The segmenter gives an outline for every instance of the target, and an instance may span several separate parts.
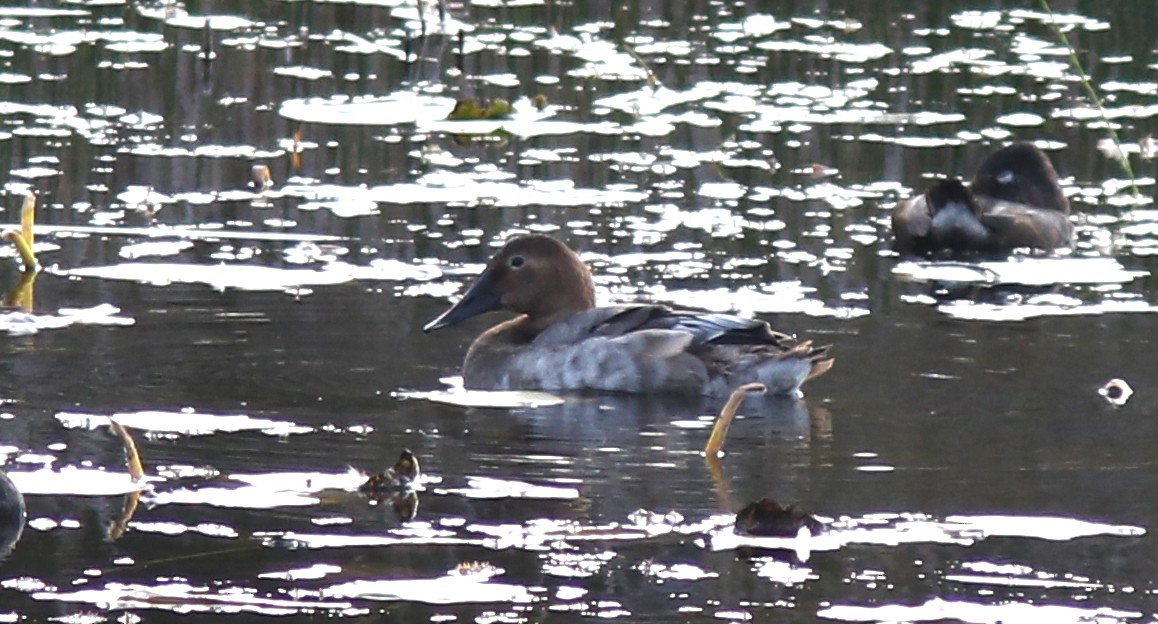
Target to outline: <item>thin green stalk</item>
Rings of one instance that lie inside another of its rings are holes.
[[[1122,149],[1121,142],[1115,130],[1107,117],[1101,100],[1094,89],[1077,56],[1074,48],[1058,24],[1047,0],[1039,0],[1039,4],[1050,19],[1050,24],[1055,34],[1067,49],[1070,63],[1078,74],[1081,82],[1088,96],[1096,107],[1107,129],[1116,148],[1122,156],[1120,161],[1131,182],[1131,188],[1135,195],[1139,194],[1134,174],[1128,156]]]

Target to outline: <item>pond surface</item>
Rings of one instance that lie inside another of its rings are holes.
[[[36,250],[42,265],[30,310],[0,316],[0,444],[5,468],[27,496],[29,525],[0,570],[0,620],[9,621],[209,621],[274,616],[477,622],[566,621],[784,621],[1149,622],[1157,620],[1156,460],[1158,210],[1153,209],[1157,76],[1154,3],[1058,2],[1049,14],[987,2],[473,2],[445,8],[381,2],[122,3],[50,2],[0,9],[0,153],[6,166],[3,221],[17,223],[24,193],[38,194]],[[719,404],[665,398],[569,397],[560,405],[474,407],[442,402],[471,340],[495,315],[427,336],[420,327],[445,309],[507,236],[530,230],[562,237],[592,265],[603,301],[649,300],[757,316],[784,331],[832,344],[836,368],[805,386],[805,399],[749,399],[714,470],[700,454]],[[1079,244],[1072,255],[970,265],[913,263],[890,252],[889,210],[944,175],[968,177],[985,153],[1012,140],[1033,140],[1051,155],[1072,203]],[[731,533],[734,511],[765,495],[803,506],[831,525],[822,535],[751,543]],[[424,468],[413,519],[357,493],[365,475],[388,467],[409,448]],[[508,99],[515,109],[507,119],[446,121],[456,99]],[[147,491],[130,481],[110,416],[134,433],[148,476]],[[1137,392],[1118,409],[1096,391],[1117,376]],[[1055,22],[1103,100],[1101,113],[1081,84]],[[15,249],[4,246],[0,284],[14,290],[20,271]],[[254,165],[268,166],[272,186],[251,186]],[[1133,176],[1115,156],[1114,129]]]

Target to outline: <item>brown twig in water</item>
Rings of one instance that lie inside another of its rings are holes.
[[[293,133],[292,137],[291,164],[292,171],[296,174],[300,174],[302,169],[302,143],[303,125],[299,124]]]
[[[766,392],[766,387],[761,383],[750,383],[739,387],[732,393],[727,402],[721,410],[704,450],[705,456],[711,458],[718,457],[721,448],[735,414],[746,395],[753,392]]]
[[[767,388],[761,383],[751,383],[740,387],[733,391],[727,402],[721,410],[704,451],[705,463],[712,481],[713,487],[720,509],[726,512],[730,512],[735,508],[730,494],[730,490],[719,459],[721,448],[735,414],[746,395],[751,392],[764,392]]]
[[[8,292],[4,298],[3,305],[9,307],[16,307],[28,313],[33,311],[34,284],[38,273],[34,271],[23,271],[18,281],[11,291]]]
[[[30,249],[34,242],[34,238],[33,227],[35,215],[36,196],[30,192],[25,195],[21,213],[21,234],[23,238],[27,243]]]
[[[14,230],[8,230],[3,232],[3,238],[14,244],[21,258],[25,271],[32,272],[36,271],[38,264],[37,260],[28,241],[26,241],[21,233]]]
[[[3,238],[14,244],[21,257],[25,272],[35,272],[38,268],[38,263],[32,248],[33,240],[33,229],[36,199],[34,194],[28,192],[25,196],[21,212],[21,231],[9,230],[3,232]]]
[[[114,420],[110,419],[110,426],[120,439],[124,447],[128,472],[134,482],[141,480],[145,475],[134,440],[128,432],[126,428]]]
[[[141,490],[135,490],[126,494],[123,500],[121,513],[119,517],[113,521],[108,531],[108,537],[109,541],[116,541],[126,533],[128,524],[131,520],[138,506],[141,494]]]
[[[634,49],[634,48],[625,42],[620,42],[625,51],[637,61],[645,72],[647,76],[647,84],[654,89],[659,85],[659,81],[648,64]]]
[[[133,482],[139,482],[144,478],[145,474],[135,443],[132,437],[124,426],[110,418],[110,426],[114,432],[121,440],[125,453],[127,469]],[[133,515],[138,505],[140,497],[140,490],[127,493],[123,502],[121,515],[111,525],[107,535],[112,542],[118,539],[127,531],[127,526]]]

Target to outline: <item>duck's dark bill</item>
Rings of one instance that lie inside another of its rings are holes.
[[[492,279],[490,272],[484,272],[457,303],[441,315],[423,327],[423,331],[427,333],[450,326],[483,313],[500,309],[502,305],[501,297],[491,286]]]

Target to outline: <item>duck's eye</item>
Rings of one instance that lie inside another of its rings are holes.
[[[509,263],[511,267],[515,268],[519,268],[525,264],[525,258],[522,256],[515,256],[511,258]]]
[[[1004,170],[997,177],[997,181],[1001,184],[1013,184],[1015,176],[1013,172],[1008,170]]]

